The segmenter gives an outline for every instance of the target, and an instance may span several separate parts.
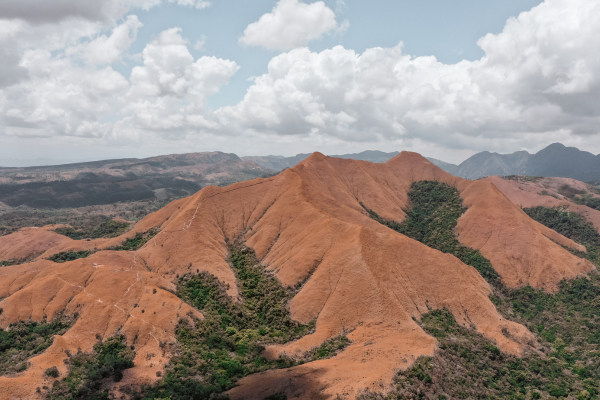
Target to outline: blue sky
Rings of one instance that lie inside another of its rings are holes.
[[[457,163],[478,151],[487,150],[507,153],[522,150],[534,152],[556,141],[598,154],[600,145],[600,3],[589,0],[388,1],[214,0],[4,0],[0,5],[0,166],[3,159],[53,158],[66,161],[218,150],[242,155],[293,154],[316,151],[333,155],[368,150],[408,150]]]
[[[442,62],[450,64],[466,59],[471,61],[481,58],[484,53],[476,43],[478,39],[488,33],[498,33],[502,31],[507,19],[540,4],[541,0],[456,0],[395,1],[385,0],[359,1],[348,0],[343,2],[327,0],[325,4],[336,11],[336,18],[349,21],[349,28],[341,34],[326,35],[308,44],[309,49],[317,52],[339,45],[360,53],[371,47],[392,47],[403,41],[405,51],[414,56],[426,56],[433,55]],[[241,68],[226,86],[208,100],[213,109],[240,102],[251,83],[248,78],[266,73],[269,60],[279,52],[242,45],[237,42],[247,25],[259,19],[261,15],[270,12],[277,2],[262,0],[221,0],[212,3],[209,8],[198,10],[167,3],[146,11],[136,10],[132,11],[144,25],[138,32],[138,39],[131,47],[131,52],[138,53],[160,32],[173,27],[182,27],[182,35],[193,44],[199,41],[206,41],[203,50],[190,50],[195,56],[210,55],[236,61]],[[135,61],[131,60],[116,69],[128,76]]]

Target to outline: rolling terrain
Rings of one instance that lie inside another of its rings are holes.
[[[600,180],[600,156],[572,147],[567,147],[559,143],[554,143],[535,154],[531,154],[526,151],[520,151],[510,154],[502,154],[486,151],[480,152],[470,157],[458,165],[431,158],[426,158],[431,162],[445,171],[453,175],[468,179],[475,179],[497,175],[501,176],[520,175],[547,177],[564,177],[592,183]],[[309,154],[298,154],[292,157],[273,156],[255,157],[241,157],[246,160],[253,161],[267,168],[278,171],[291,167],[309,156]],[[365,151],[360,153],[339,155],[332,155],[331,157],[369,161],[379,163],[385,162],[397,155],[397,152]]]
[[[531,218],[521,207],[562,205],[562,199],[537,193],[576,193],[562,185],[582,190],[576,194],[586,201],[597,196],[583,183],[549,180],[526,184],[494,178],[472,181],[451,175],[416,153],[402,152],[384,163],[327,157],[317,152],[276,176],[235,183],[225,187],[209,186],[188,197],[176,200],[139,221],[130,231],[116,237],[75,240],[55,232],[60,226],[28,228],[0,237],[0,260],[24,260],[28,262],[0,268],[0,328],[39,336],[39,347],[22,347],[20,339],[5,339],[7,349],[21,362],[0,378],[1,398],[88,398],[111,395],[128,398],[213,398],[224,391],[232,399],[403,398],[421,393],[428,398],[459,397],[451,379],[466,379],[461,387],[499,397],[519,390],[523,399],[586,393],[589,399],[598,386],[596,346],[571,354],[560,353],[571,339],[554,320],[535,321],[522,298],[559,299],[565,302],[566,281],[586,286],[585,276],[595,277],[594,247],[570,238],[571,232],[560,233]],[[474,373],[448,378],[432,372],[471,354],[494,360],[478,369],[491,372],[476,382]],[[572,318],[585,315],[586,332],[597,331],[598,320],[576,308]],[[456,350],[457,343],[469,343],[468,352]],[[557,378],[555,370],[568,370],[568,378]],[[595,211],[578,210],[593,222]]]
[[[235,155],[217,152],[159,156],[145,159],[124,159],[38,167],[12,168],[0,168],[0,235],[8,234],[22,227],[56,224],[68,224],[90,228],[110,218],[117,218],[136,221],[176,199],[188,196],[209,185],[221,186],[270,174],[273,172],[250,161],[243,161]]]

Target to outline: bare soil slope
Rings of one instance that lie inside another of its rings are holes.
[[[449,175],[417,154],[404,152],[384,164],[329,158],[317,153],[275,177],[237,183],[224,188],[208,187],[188,198],[179,200],[139,221],[134,230],[118,238],[83,241],[57,241],[44,229],[0,237],[0,250],[8,253],[15,243],[44,243],[36,248],[44,253],[33,262],[0,269],[0,328],[18,320],[50,318],[61,311],[78,318],[74,326],[41,355],[31,359],[29,369],[14,377],[0,377],[1,398],[36,398],[35,388],[50,383],[42,371],[56,364],[62,377],[66,372],[64,351],[89,351],[97,340],[122,331],[136,351],[135,367],[125,371],[125,379],[117,385],[155,381],[170,355],[161,344],[174,341],[174,331],[179,319],[201,314],[172,294],[179,275],[207,271],[229,285],[228,295],[238,298],[235,274],[228,262],[228,244],[241,237],[284,285],[304,284],[289,304],[292,318],[303,323],[316,319],[316,332],[287,345],[267,347],[266,355],[300,355],[333,337],[346,333],[352,344],[337,356],[284,370],[274,370],[247,377],[229,393],[232,399],[261,399],[279,390],[304,399],[340,397],[353,398],[364,388],[387,388],[396,370],[408,367],[420,355],[433,354],[437,342],[414,322],[431,309],[447,307],[460,324],[473,327],[506,352],[519,355],[529,346],[535,346],[533,335],[522,326],[502,318],[488,297],[492,290],[476,270],[450,255],[441,253],[375,222],[366,214],[365,207],[388,219],[403,221],[411,183],[422,180],[438,180],[457,186],[469,210],[460,218],[457,230],[461,243],[481,250],[510,288],[528,284],[554,291],[560,280],[588,273],[594,265],[571,254],[555,242],[582,250],[579,245],[533,221],[489,181],[469,181]],[[129,237],[156,227],[161,232],[136,252],[99,251],[85,259],[59,264],[43,259],[58,251],[111,248]]]
[[[550,207],[563,207],[581,215],[593,223],[596,229],[600,230],[600,211],[596,210],[584,205],[580,205],[571,201],[570,197],[574,195],[585,195],[600,198],[600,196],[594,191],[590,190],[590,185],[574,179],[568,178],[540,178],[513,180],[504,180],[498,176],[495,176],[484,179],[493,183],[498,189],[516,204],[524,208],[539,206]]]

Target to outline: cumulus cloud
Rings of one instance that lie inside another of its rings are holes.
[[[49,50],[31,49],[24,53],[20,65],[28,74],[29,78],[0,91],[0,125],[6,135],[26,137],[74,136],[96,138],[113,138],[120,141],[138,137],[143,130],[166,131],[215,127],[205,106],[205,99],[217,92],[239,68],[234,62],[207,56],[194,60],[187,47],[187,41],[181,37],[179,27],[165,31],[147,45],[142,54],[143,65],[134,68],[129,81],[109,66],[104,65],[119,58],[128,47],[139,24],[137,18],[132,16],[115,28],[110,36],[100,36],[94,40],[81,43],[54,57]],[[78,59],[91,61],[83,65]]]
[[[89,42],[79,43],[66,49],[65,54],[69,56],[82,58],[90,64],[98,65],[103,64],[110,64],[121,59],[123,55],[136,40],[138,28],[143,26],[135,15],[130,15],[124,22],[113,29],[110,36],[101,35]]]
[[[205,98],[215,94],[234,75],[239,68],[235,62],[210,56],[204,56],[195,61],[188,48],[188,43],[182,36],[179,27],[163,31],[155,40],[148,44],[142,53],[143,65],[133,68],[131,76],[131,87],[128,97],[126,110],[131,113],[132,118],[119,124],[119,132],[130,132],[145,129],[171,132],[176,129],[183,133],[192,128],[216,128],[213,118],[205,109]]]
[[[600,58],[594,49],[600,48],[600,3],[583,0],[547,0],[530,11],[509,20],[501,34],[485,36],[478,42],[486,55],[480,60],[449,65],[441,63],[434,57],[413,57],[403,53],[401,44],[393,48],[372,48],[360,54],[340,46],[317,53],[301,48],[279,55],[271,60],[267,74],[257,78],[241,103],[217,111],[222,123],[233,131],[268,132],[277,135],[322,135],[350,141],[397,140],[417,138],[450,146],[469,146],[475,138],[540,138],[561,131],[563,136],[571,134],[598,134],[600,130]]]
[[[55,23],[68,18],[79,18],[92,21],[106,21],[111,19],[120,18],[130,7],[136,7],[147,9],[160,4],[160,0],[96,0],[92,1],[70,0],[55,0],[51,1],[41,0],[30,0],[26,1],[18,0],[3,0],[0,4],[0,14],[3,19],[21,19],[29,22],[33,24],[38,24]]]
[[[193,7],[197,9],[203,9],[208,7],[212,4],[208,1],[204,0],[169,0],[170,3],[175,3],[175,2],[179,5],[184,6]]]
[[[349,22],[345,21],[340,27],[335,20],[335,13],[321,1],[310,4],[303,3],[297,0],[280,0],[270,13],[263,14],[258,21],[248,25],[239,41],[244,44],[263,47],[270,50],[286,50],[307,45],[310,41],[318,38],[324,34],[337,30],[347,28]]]
[[[600,3],[583,0],[547,0],[530,11],[509,20],[501,33],[486,35],[477,42],[486,54],[479,60],[444,65],[434,57],[413,57],[403,51],[402,44],[389,48],[371,48],[361,53],[339,46],[316,53],[301,47],[310,39],[339,28],[334,13],[322,3],[304,4],[294,0],[281,0],[270,15],[249,26],[244,37],[267,48],[294,48],[273,58],[263,76],[255,77],[241,102],[213,111],[207,107],[207,98],[218,92],[240,68],[235,62],[206,55],[196,60],[189,51],[191,46],[178,28],[166,30],[145,46],[140,56],[140,63],[127,78],[110,67],[126,55],[140,25],[136,17],[108,25],[99,22],[65,19],[53,24],[34,25],[26,20],[4,20],[0,27],[0,115],[0,134],[25,137],[58,136],[99,138],[116,143],[171,139],[223,143],[234,135],[240,148],[257,143],[301,143],[307,151],[314,145],[339,146],[360,143],[418,143],[439,148],[489,149],[537,148],[539,142],[560,141],[574,145],[596,143],[595,153],[600,151],[600,58],[595,50],[600,48]],[[290,15],[311,27],[309,35],[296,26]],[[249,27],[265,26],[263,39]],[[302,11],[291,13],[284,7],[297,7]],[[196,6],[198,2],[183,2],[182,6]],[[282,25],[291,28],[280,32]]]
[[[172,96],[180,98],[190,95],[199,100],[216,93],[219,89],[239,68],[235,62],[207,56],[202,57],[195,62],[187,46],[187,41],[181,37],[181,28],[173,28],[162,32],[154,41],[147,45],[142,54],[145,65],[133,68],[131,76],[132,88],[136,93],[144,96],[155,97]]]

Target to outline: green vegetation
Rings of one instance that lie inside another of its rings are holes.
[[[53,261],[57,263],[62,263],[88,257],[90,255],[90,251],[80,251],[72,252],[66,251],[68,252],[60,252],[49,257],[48,260]]]
[[[596,210],[600,210],[600,198],[594,196],[590,194],[582,194],[584,195],[574,197],[572,200],[577,204],[582,205],[584,205]]]
[[[264,398],[263,400],[287,400],[287,395],[283,393],[275,393],[277,394],[270,395]]]
[[[588,359],[592,362],[585,366],[581,363],[565,361],[563,354],[570,351],[563,343],[559,343],[546,355],[531,354],[523,358],[503,354],[493,343],[474,331],[457,324],[452,314],[446,310],[435,310],[423,315],[421,323],[424,330],[439,340],[440,346],[434,357],[420,357],[412,367],[398,374],[395,380],[395,388],[385,397],[371,393],[364,395],[361,399],[442,399],[446,398],[471,399],[520,399],[559,398],[584,399],[597,398],[599,389],[597,379],[591,378],[600,364],[600,352],[595,353]]]
[[[65,227],[57,228],[55,232],[75,240],[105,238],[110,238],[118,236],[123,233],[126,232],[130,224],[126,222],[120,222],[109,219],[92,228],[81,228]]]
[[[330,358],[334,356],[340,351],[347,347],[350,343],[349,339],[344,335],[342,335],[331,339],[325,342],[319,347],[313,349],[306,354],[305,358],[309,361],[314,361],[322,359]]]
[[[180,278],[178,296],[202,311],[205,319],[195,321],[193,325],[183,319],[176,330],[177,344],[173,351],[177,356],[173,357],[163,379],[155,387],[144,387],[141,392],[133,395],[134,399],[208,399],[233,387],[237,380],[250,374],[274,368],[285,368],[298,364],[295,360],[284,358],[269,361],[261,356],[265,344],[288,342],[311,332],[315,323],[303,325],[291,320],[286,305],[299,288],[284,288],[278,280],[266,271],[257,259],[253,251],[238,244],[230,247],[230,260],[238,281],[242,303],[233,302],[226,292],[226,287],[213,276],[205,272]]]
[[[27,359],[44,351],[52,344],[54,335],[61,335],[65,333],[70,326],[70,321],[60,315],[51,322],[20,321],[12,324],[5,330],[0,330],[0,375],[5,375],[26,370],[27,366]]]
[[[126,346],[124,336],[117,336],[107,340],[103,343],[97,343],[94,347],[94,353],[81,353],[68,357],[69,371],[68,376],[54,382],[53,386],[46,396],[47,400],[106,400],[110,398],[107,387],[107,380],[118,381],[122,379],[124,370],[134,366],[133,361],[135,354],[131,347]]]
[[[540,206],[536,207],[523,209],[531,218],[554,230],[566,237],[586,247],[588,259],[597,265],[600,265],[600,235],[591,222],[587,221],[583,216],[565,209],[557,208],[550,208]]]
[[[466,211],[457,189],[447,184],[435,181],[420,181],[412,184],[409,196],[412,203],[412,208],[405,211],[407,215],[405,221],[401,224],[381,218],[373,210],[367,210],[370,216],[377,221],[403,234],[421,242],[428,246],[446,253],[452,254],[466,264],[474,267],[488,282],[499,282],[499,276],[487,259],[482,256],[480,252],[460,244],[453,231],[459,217]]]
[[[503,354],[490,342],[471,330],[458,326],[449,311],[435,310],[423,316],[422,327],[440,341],[441,347],[433,358],[422,358],[412,367],[398,376],[395,389],[386,399],[499,398],[518,399],[560,398],[599,399],[600,369],[600,273],[592,272],[589,276],[561,282],[558,293],[551,294],[528,287],[512,290],[505,287],[494,274],[482,273],[494,289],[491,299],[504,317],[522,324],[535,334],[542,348],[543,354],[530,354],[521,359]],[[457,190],[445,184],[437,182],[416,182],[409,194],[414,209],[407,211],[407,220],[401,224],[382,220],[372,211],[368,211],[373,218],[432,247],[454,254],[467,264],[475,266],[469,258],[459,257],[460,248],[451,232],[463,210]],[[598,260],[597,252],[600,234],[580,215],[557,209],[537,207],[524,210],[533,218],[575,241],[585,245],[588,250],[587,257],[593,261]],[[474,258],[490,269],[492,264],[477,252]],[[365,399],[385,397],[371,393]]]
[[[542,177],[536,176],[516,175],[511,175],[507,176],[502,176],[502,179],[507,180],[519,181],[524,182],[536,182],[544,178]]]
[[[137,233],[134,237],[126,239],[121,245],[116,247],[114,250],[124,251],[132,251],[137,250],[145,244],[159,232],[155,228],[148,231],[143,233]]]

